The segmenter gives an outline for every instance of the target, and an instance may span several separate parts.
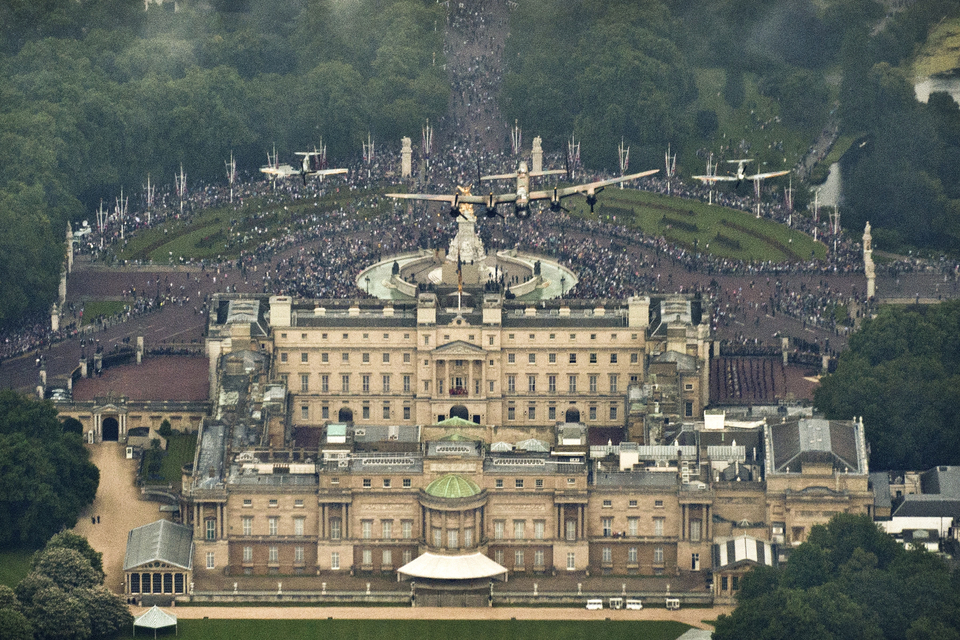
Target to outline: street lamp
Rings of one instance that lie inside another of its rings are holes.
[[[369,296],[370,292],[370,277],[368,276],[367,275],[365,279],[366,283],[366,291]]]
[[[561,295],[562,297],[565,293],[565,285],[566,277],[562,275],[560,279],[561,287]]]

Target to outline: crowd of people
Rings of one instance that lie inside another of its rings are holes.
[[[368,295],[355,279],[363,268],[383,258],[421,248],[446,248],[457,229],[446,215],[430,216],[426,205],[398,203],[379,215],[384,198],[369,186],[404,186],[415,192],[453,193],[458,186],[476,185],[479,174],[516,172],[518,158],[508,147],[509,126],[502,123],[494,99],[503,73],[502,54],[508,4],[505,0],[491,0],[478,4],[449,4],[446,43],[453,88],[449,114],[438,124],[436,149],[426,158],[421,150],[413,180],[401,180],[399,148],[379,146],[348,166],[348,174],[323,180],[272,182],[259,175],[243,176],[233,184],[195,183],[181,196],[171,187],[159,187],[149,212],[142,204],[121,219],[114,213],[103,228],[77,239],[74,251],[92,261],[118,264],[117,255],[136,233],[158,225],[186,224],[210,207],[237,213],[236,232],[224,242],[224,251],[240,255],[235,259],[177,261],[184,269],[227,269],[237,274],[232,284],[222,277],[213,290],[230,292],[230,287],[309,298],[361,297]],[[858,233],[831,236],[830,258],[771,262],[747,262],[711,255],[606,219],[588,220],[545,209],[522,221],[509,216],[478,227],[488,252],[508,247],[552,256],[579,274],[579,283],[565,297],[621,299],[634,294],[679,291],[698,293],[711,302],[713,328],[718,331],[753,317],[781,314],[798,319],[801,324],[840,333],[850,330],[845,319],[869,309],[864,291],[842,290],[828,282],[830,276],[864,271]],[[0,358],[9,358],[72,337],[79,327],[81,309],[73,303],[63,330],[50,331],[49,317],[30,318],[0,334]],[[190,278],[212,277],[188,274],[185,284],[124,293],[130,300],[119,317],[100,319],[103,324],[151,312],[167,304],[192,305],[197,313],[206,313],[207,295],[190,287]],[[755,199],[661,175],[629,186],[753,211]],[[826,222],[797,215],[781,202],[761,204],[761,215],[823,238],[830,232]],[[890,275],[934,269],[956,286],[960,265],[945,261],[934,265],[911,258],[884,265]],[[763,300],[716,284],[719,276],[747,277],[770,292]],[[564,168],[565,157],[547,154],[543,168]],[[335,208],[320,204],[324,194],[337,194]],[[577,182],[610,177],[598,174],[577,175]],[[790,287],[789,278],[802,275],[808,280]],[[255,199],[259,208],[252,216],[245,204]],[[746,325],[738,336],[745,342],[752,338]],[[808,286],[809,277],[820,277],[819,285]]]

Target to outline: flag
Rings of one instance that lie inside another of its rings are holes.
[[[460,257],[460,253],[458,252],[457,268],[458,286],[458,293],[462,293],[462,287],[463,283],[462,274],[462,261]]]

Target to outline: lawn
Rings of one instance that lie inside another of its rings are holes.
[[[915,58],[912,69],[914,77],[918,78],[952,72],[960,67],[960,18],[944,19],[934,27]]]
[[[28,573],[32,556],[34,552],[33,550],[17,549],[19,550],[6,550],[0,551],[0,584],[14,588],[20,581]]]
[[[337,620],[180,620],[177,640],[268,640],[284,638],[335,640],[355,640],[361,638],[389,638],[393,640],[447,640],[451,638],[529,640],[674,640],[691,627],[672,621],[551,621],[403,620]],[[173,630],[163,630],[157,637],[175,638]],[[141,630],[139,636],[148,638],[149,630]],[[130,638],[130,632],[119,637]]]
[[[726,78],[725,71],[719,68],[700,68],[695,70],[695,80],[699,95],[697,108],[716,111],[719,127],[706,150],[714,152],[714,161],[720,159],[727,160],[743,157],[753,158],[754,162],[748,166],[748,172],[791,169],[806,152],[812,138],[818,131],[803,131],[786,126],[777,120],[779,107],[776,101],[759,93],[755,76],[749,73],[744,75],[744,100],[736,110],[726,103],[723,97],[723,91]],[[696,149],[682,149],[678,170],[686,176],[704,173],[706,159],[696,157]],[[749,145],[749,150],[739,149],[741,140]]]
[[[352,205],[361,210],[361,200],[369,199],[380,204],[371,208],[363,206],[364,215],[377,214],[389,209],[392,203],[377,197],[382,190],[366,191],[367,199],[352,192],[341,195],[334,191],[318,199],[291,200],[269,203],[266,199],[250,198],[237,208],[229,207],[206,209],[189,218],[168,220],[158,226],[138,232],[118,253],[120,259],[150,261],[156,264],[178,263],[181,259],[234,259],[243,250],[252,250],[261,244],[290,230],[302,227],[304,218],[318,214],[323,215]]]
[[[110,318],[123,311],[127,307],[127,302],[112,300],[91,300],[84,303],[83,317],[80,325],[85,325],[93,323],[101,315]]]
[[[819,258],[825,257],[826,247],[805,234],[766,219],[758,219],[750,213],[695,201],[629,189],[607,189],[601,196],[593,217],[598,217],[636,228],[649,235],[664,236],[670,241],[689,248],[728,258],[747,261],[771,261],[778,262],[810,259],[811,254]],[[590,217],[589,210],[583,202],[573,202],[572,213],[582,217]]]
[[[159,479],[143,479],[146,484],[158,484],[163,485],[172,484],[177,485],[181,482],[182,466],[193,462],[197,439],[197,434],[179,434],[175,433],[167,438],[168,446],[166,453],[162,459]],[[146,474],[146,464],[144,464],[142,473]]]

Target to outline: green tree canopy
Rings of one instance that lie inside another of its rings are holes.
[[[89,562],[96,573],[100,576],[98,582],[102,582],[104,573],[102,559],[103,554],[93,549],[89,543],[84,537],[69,531],[61,531],[52,537],[47,543],[45,549],[48,550],[59,548],[64,548],[73,550],[79,553]]]
[[[826,524],[814,526],[808,540],[793,550],[784,569],[760,567],[747,574],[737,595],[738,605],[732,614],[719,616],[714,636],[715,640],[750,638],[765,640],[879,639],[906,640],[922,637],[924,632],[956,629],[960,610],[960,590],[947,564],[940,558],[921,549],[905,549],[886,534],[866,515],[838,514]]]
[[[50,402],[33,400],[10,390],[0,391],[0,458],[4,463],[0,468],[0,520],[6,524],[0,531],[0,546],[12,544],[41,544],[63,528],[74,526],[81,510],[94,499],[99,482],[99,471],[91,461],[79,434],[63,431],[55,409]]]
[[[52,538],[45,548],[34,554],[30,573],[17,585],[16,596],[21,604],[20,608],[38,640],[83,640],[113,636],[132,623],[133,619],[122,599],[103,587],[104,574],[101,568],[91,564],[91,557],[99,566],[102,555],[93,550],[84,538],[65,532]],[[1,598],[0,613],[3,613],[2,602],[10,598]]]
[[[904,308],[882,307],[876,318],[865,321],[858,332],[851,336],[848,350],[840,355],[835,373],[824,377],[814,396],[815,407],[831,419],[849,419],[854,416],[863,416],[867,439],[871,446],[871,466],[878,469],[918,469],[960,463],[960,419],[954,409],[960,401],[960,300],[933,305]]]

